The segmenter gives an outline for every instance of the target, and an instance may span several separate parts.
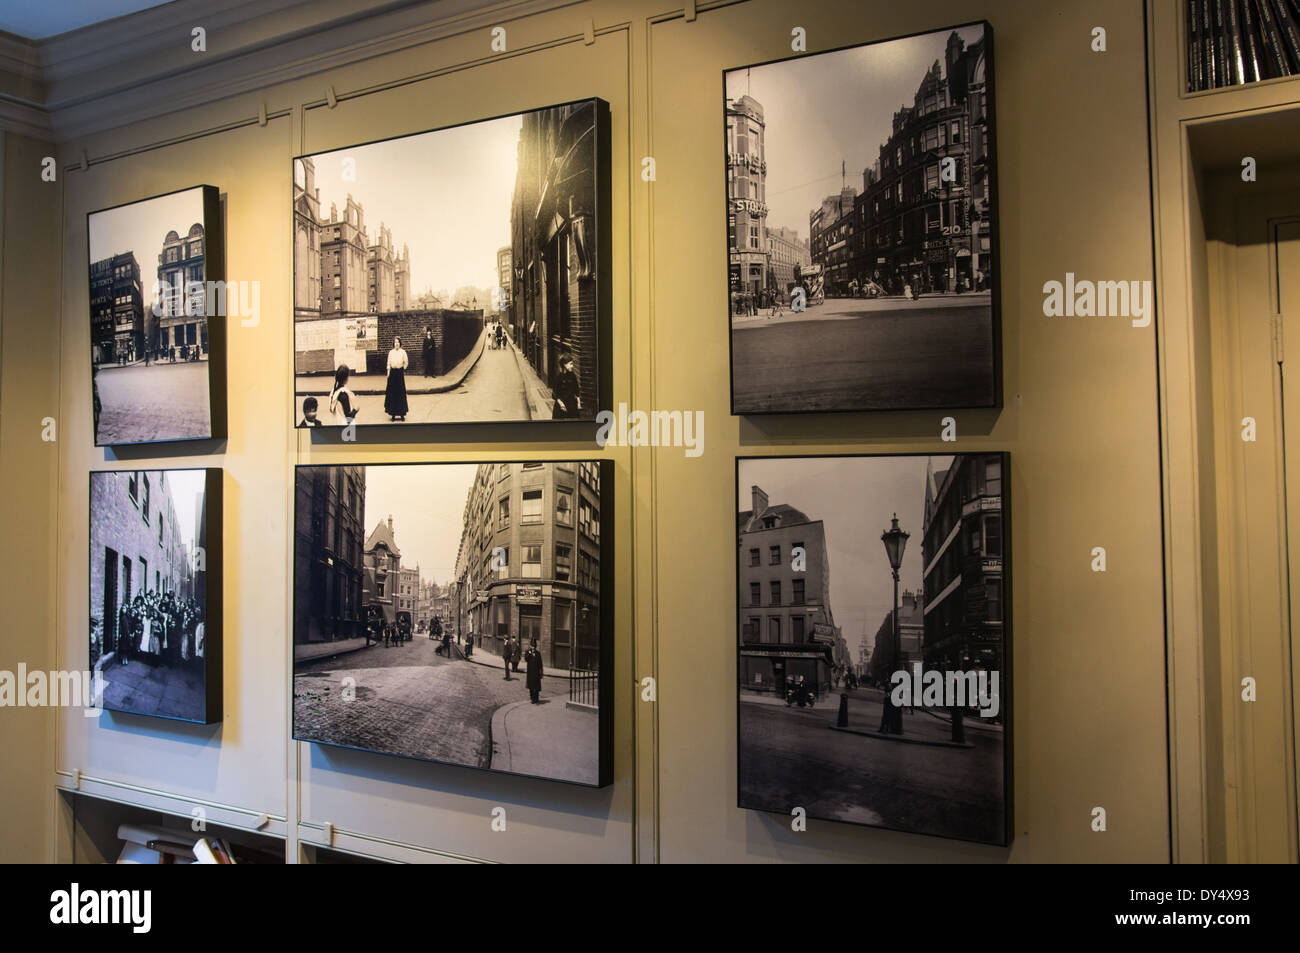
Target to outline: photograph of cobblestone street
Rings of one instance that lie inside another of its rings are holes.
[[[609,719],[600,702],[603,629],[601,611],[601,467],[592,462],[299,466],[295,523],[294,738],[434,761],[594,785],[603,783],[602,730]]]

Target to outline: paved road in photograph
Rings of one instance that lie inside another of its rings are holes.
[[[525,394],[525,381],[512,348],[492,349],[486,347],[472,370],[459,385],[451,390],[433,394],[409,394],[407,423],[428,423],[470,421],[525,421],[531,418]],[[392,424],[384,408],[385,395],[381,394],[357,394],[357,425]],[[349,385],[355,389],[379,389],[385,387],[385,379],[376,375],[354,376]],[[322,408],[321,419],[329,425],[328,397],[318,397]],[[408,388],[418,388],[424,379],[408,372],[406,380]],[[295,417],[301,418],[302,396],[296,396]],[[322,378],[322,385],[328,391],[329,381]]]
[[[732,321],[733,373],[736,412],[745,413],[783,410],[812,411],[877,408],[982,406],[993,400],[990,297],[986,294],[968,294],[917,299],[831,299],[800,313],[788,312],[779,318],[749,317]]]
[[[203,438],[210,432],[207,361],[197,361],[100,368],[96,379],[102,407],[98,432],[98,444],[139,442],[160,439]]]
[[[834,693],[812,710],[743,701],[740,707],[740,805],[787,814],[795,807],[804,807],[809,817],[821,817],[969,839],[999,840],[1004,825],[1000,802],[1002,789],[1001,735],[971,729],[965,734],[972,748],[956,748],[904,743],[829,730],[837,721],[839,694]],[[882,695],[872,689],[850,692],[850,726],[871,731],[879,727]],[[905,733],[911,721],[932,715],[905,714]]]
[[[376,645],[332,658],[296,663],[294,681],[295,737],[480,767],[491,767],[491,718],[497,707],[529,698],[521,673],[506,682],[501,670],[471,663],[456,656],[449,660],[434,654],[438,643],[418,634],[412,641],[388,647]],[[543,695],[565,694],[568,684],[562,679],[545,679]],[[343,698],[344,678],[355,679],[355,699]]]

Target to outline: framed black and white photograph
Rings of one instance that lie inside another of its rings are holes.
[[[94,212],[87,215],[89,272],[93,425],[96,447],[218,438],[225,435],[225,308],[224,257],[218,188],[202,185]]]
[[[452,464],[302,465],[295,472],[293,735],[294,739],[594,786],[612,781],[612,463],[605,460]]]
[[[90,473],[90,664],[103,678],[102,706],[105,710],[154,716],[204,724],[218,723],[222,718],[221,605],[222,583],[222,471],[216,468],[194,469],[99,471]]]
[[[737,459],[738,806],[789,815],[797,806],[815,818],[998,845],[1011,843],[1011,802],[1008,454],[964,453],[953,455],[750,457]]]
[[[992,32],[988,23],[977,23],[728,70],[723,76],[732,413],[747,414],[997,407],[1001,405],[1001,376]]]
[[[294,277],[294,420],[297,427],[595,419],[604,397],[610,287],[603,273],[609,260],[609,122],[606,102],[588,99],[481,121],[298,157],[293,160]]]

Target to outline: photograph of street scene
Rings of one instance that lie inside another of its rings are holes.
[[[997,378],[993,96],[991,34],[983,23],[724,72],[732,412],[744,414],[995,406],[1000,397]]]
[[[949,456],[745,457],[737,463],[738,603],[738,804],[742,807],[786,814],[800,806],[812,817],[993,844],[1009,842],[1008,717],[1005,532],[1007,456],[996,452]]]
[[[293,167],[295,365],[294,422],[301,427],[419,423],[595,419],[599,401],[598,231],[601,227],[597,177],[609,160],[600,147],[608,107],[594,99],[296,158]]]
[[[88,214],[93,425],[96,446],[208,438],[212,436],[209,347],[206,290],[207,227],[202,186]]]
[[[220,471],[181,469],[177,470],[99,471],[90,473],[90,666],[103,676],[102,708],[209,724],[220,718],[219,703],[208,709],[208,678],[220,679],[220,671],[208,669],[219,634],[209,623],[207,605],[220,594],[209,591],[207,529],[209,472],[219,478]],[[219,700],[219,688],[210,694]]]
[[[294,583],[294,735],[296,739],[591,785],[607,784],[610,765],[601,761],[610,716],[600,705],[600,680],[610,652],[601,614],[602,484],[608,464],[577,462],[299,466],[296,472]]]

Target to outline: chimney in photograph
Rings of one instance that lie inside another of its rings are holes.
[[[769,504],[769,500],[767,494],[757,485],[751,486],[753,515],[756,517],[766,510]]]

